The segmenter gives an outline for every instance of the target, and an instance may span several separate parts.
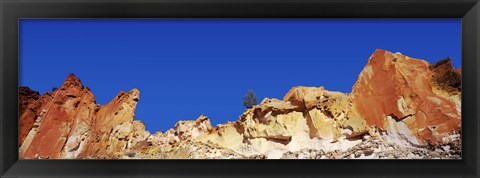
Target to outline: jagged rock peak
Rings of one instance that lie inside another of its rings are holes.
[[[61,89],[65,89],[71,87],[75,87],[82,88],[83,90],[83,85],[80,79],[77,77],[72,73],[70,74],[69,74],[63,83],[61,87]]]
[[[111,102],[117,102],[121,100],[127,101],[132,102],[130,101],[137,102],[138,102],[140,98],[139,95],[140,95],[140,91],[136,88],[134,88],[127,92],[123,91],[120,91],[116,96]]]
[[[70,74],[63,83],[60,88],[51,93],[47,93],[36,99],[27,99],[26,94],[33,93],[25,88],[20,88],[20,100],[27,103],[23,113],[19,115],[19,132],[20,158],[36,158],[40,159],[47,158],[91,158],[94,154],[96,158],[104,156],[109,157],[129,148],[138,142],[145,139],[151,134],[144,130],[143,123],[134,121],[134,115],[140,92],[136,89],[133,89],[128,92],[121,92],[108,104],[101,106],[95,103],[95,98],[88,88],[84,88],[80,80],[74,74]]]

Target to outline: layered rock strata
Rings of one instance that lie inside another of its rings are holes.
[[[20,87],[19,114],[19,144],[20,158],[27,159],[181,159],[189,158],[200,159],[233,158],[237,159],[292,158],[413,158],[461,158],[461,69],[454,69],[449,58],[432,65],[422,60],[383,50],[376,50],[369,59],[353,87],[351,93],[345,93],[329,91],[322,87],[307,87],[299,86],[291,88],[282,99],[266,98],[259,104],[245,111],[237,121],[212,126],[208,117],[203,115],[194,120],[177,122],[173,128],[163,132],[149,133],[141,121],[134,119],[136,106],[139,101],[139,91],[135,89],[128,92],[121,92],[108,104],[101,106],[96,104],[94,95],[73,74],[69,75],[60,88],[42,95],[25,87]]]

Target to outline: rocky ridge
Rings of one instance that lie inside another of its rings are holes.
[[[120,92],[110,103],[101,106],[96,104],[94,95],[71,73],[59,89],[40,95],[26,87],[19,88],[19,154],[21,159],[263,159],[267,158],[274,159],[341,159],[345,158],[370,159],[378,158],[391,159],[398,158],[413,159],[432,158],[461,159],[461,69],[454,70],[448,58],[432,64],[422,60],[378,49],[371,56],[352,88],[352,93],[331,92],[322,87],[294,87],[287,92],[282,100],[273,98],[266,98],[259,104],[245,111],[237,121],[212,126],[208,117],[203,115],[194,120],[176,122],[175,127],[163,132],[150,133],[146,131],[143,122],[134,119],[140,92],[136,89],[126,92]]]

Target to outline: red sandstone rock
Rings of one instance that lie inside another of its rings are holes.
[[[42,110],[45,103],[51,101],[50,93],[47,93],[41,97],[40,97],[39,93],[34,91],[27,87],[20,87],[19,92],[19,146],[23,142],[28,133],[34,125],[35,120]]]
[[[29,104],[34,102],[39,99],[40,95],[38,92],[34,91],[27,87],[20,87],[19,90],[19,115],[21,115],[28,106]]]
[[[61,152],[75,122],[78,113],[77,111],[80,103],[85,102],[83,95],[89,91],[83,87],[78,78],[77,78],[71,73],[60,88],[53,92],[51,101],[47,103],[43,109],[45,113],[36,118],[41,123],[36,131],[30,131],[29,135],[32,134],[32,137],[27,136],[27,140],[22,144],[20,156],[26,158],[57,158]]]
[[[139,97],[139,92],[136,88],[128,92],[121,92],[109,103],[101,107],[96,114],[95,121],[91,128],[91,135],[87,141],[87,144],[84,151],[80,154],[80,157],[87,157],[90,155],[105,155],[110,156],[113,154],[123,151],[128,145],[129,140],[134,135],[131,135],[134,130],[134,120],[135,110]]]
[[[95,98],[88,88],[85,88],[77,77],[72,74],[70,74],[60,88],[54,91],[53,94],[47,93],[35,101],[31,100],[24,101],[27,97],[19,98],[24,102],[31,102],[19,118],[20,122],[19,129],[20,158],[69,158],[86,157],[97,154],[102,155],[108,155],[119,152],[125,148],[129,138],[133,128],[134,111],[139,98],[139,92],[135,89],[129,92],[120,92],[109,104],[99,107],[95,102]]]
[[[461,117],[460,108],[456,107],[455,99],[449,94],[443,94],[442,90],[449,93],[458,87],[458,79],[454,74],[449,59],[441,61],[435,65],[431,65],[426,61],[405,56],[399,53],[394,54],[384,50],[376,50],[374,54],[370,57],[367,64],[361,73],[357,81],[353,87],[352,95],[353,107],[351,112],[357,113],[363,119],[367,122],[369,126],[376,126],[385,130],[389,130],[386,124],[387,117],[390,116],[398,122],[405,122],[408,127],[419,140],[419,144],[423,144],[426,142],[433,144],[441,139],[445,135],[460,131],[461,127]],[[437,84],[442,81],[441,88],[431,84]]]

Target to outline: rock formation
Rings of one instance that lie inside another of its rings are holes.
[[[356,117],[366,121],[367,125],[372,126],[376,126],[405,138],[413,144],[419,145],[423,145],[427,142],[433,144],[439,141],[448,134],[460,131],[461,125],[460,94],[460,83],[461,79],[456,75],[449,59],[442,60],[435,64],[431,65],[425,61],[408,57],[399,53],[393,54],[383,50],[377,50],[369,59],[367,64],[353,87],[351,100],[353,105],[350,116],[354,119]]]
[[[454,69],[448,58],[433,64],[397,53],[394,54],[384,50],[376,50],[370,58],[359,76],[350,93],[328,91],[323,87],[294,87],[288,91],[282,100],[265,98],[261,103],[245,111],[237,121],[212,126],[209,119],[203,115],[194,120],[177,122],[173,128],[163,132],[149,133],[142,122],[134,119],[136,105],[139,100],[139,92],[136,88],[128,92],[121,92],[108,104],[101,106],[95,103],[95,97],[73,74],[69,75],[60,88],[42,95],[25,87],[21,87],[19,93],[19,143],[20,159],[165,159],[203,158],[212,159],[219,158],[254,159],[277,158],[335,159],[346,158],[461,158],[461,69]]]
[[[86,158],[95,155],[95,157],[110,156],[109,154],[123,151],[128,144],[136,143],[138,137],[144,136],[149,134],[138,130],[138,126],[142,128],[143,123],[134,120],[134,116],[135,108],[139,98],[139,92],[135,89],[129,92],[120,92],[109,104],[102,106],[96,105],[94,96],[89,89],[83,86],[79,79],[72,74],[70,74],[60,88],[50,93],[48,92],[37,100],[31,103],[20,113],[19,122],[19,130],[20,158],[37,158],[41,159],[48,158]],[[20,99],[29,97],[20,96]]]

